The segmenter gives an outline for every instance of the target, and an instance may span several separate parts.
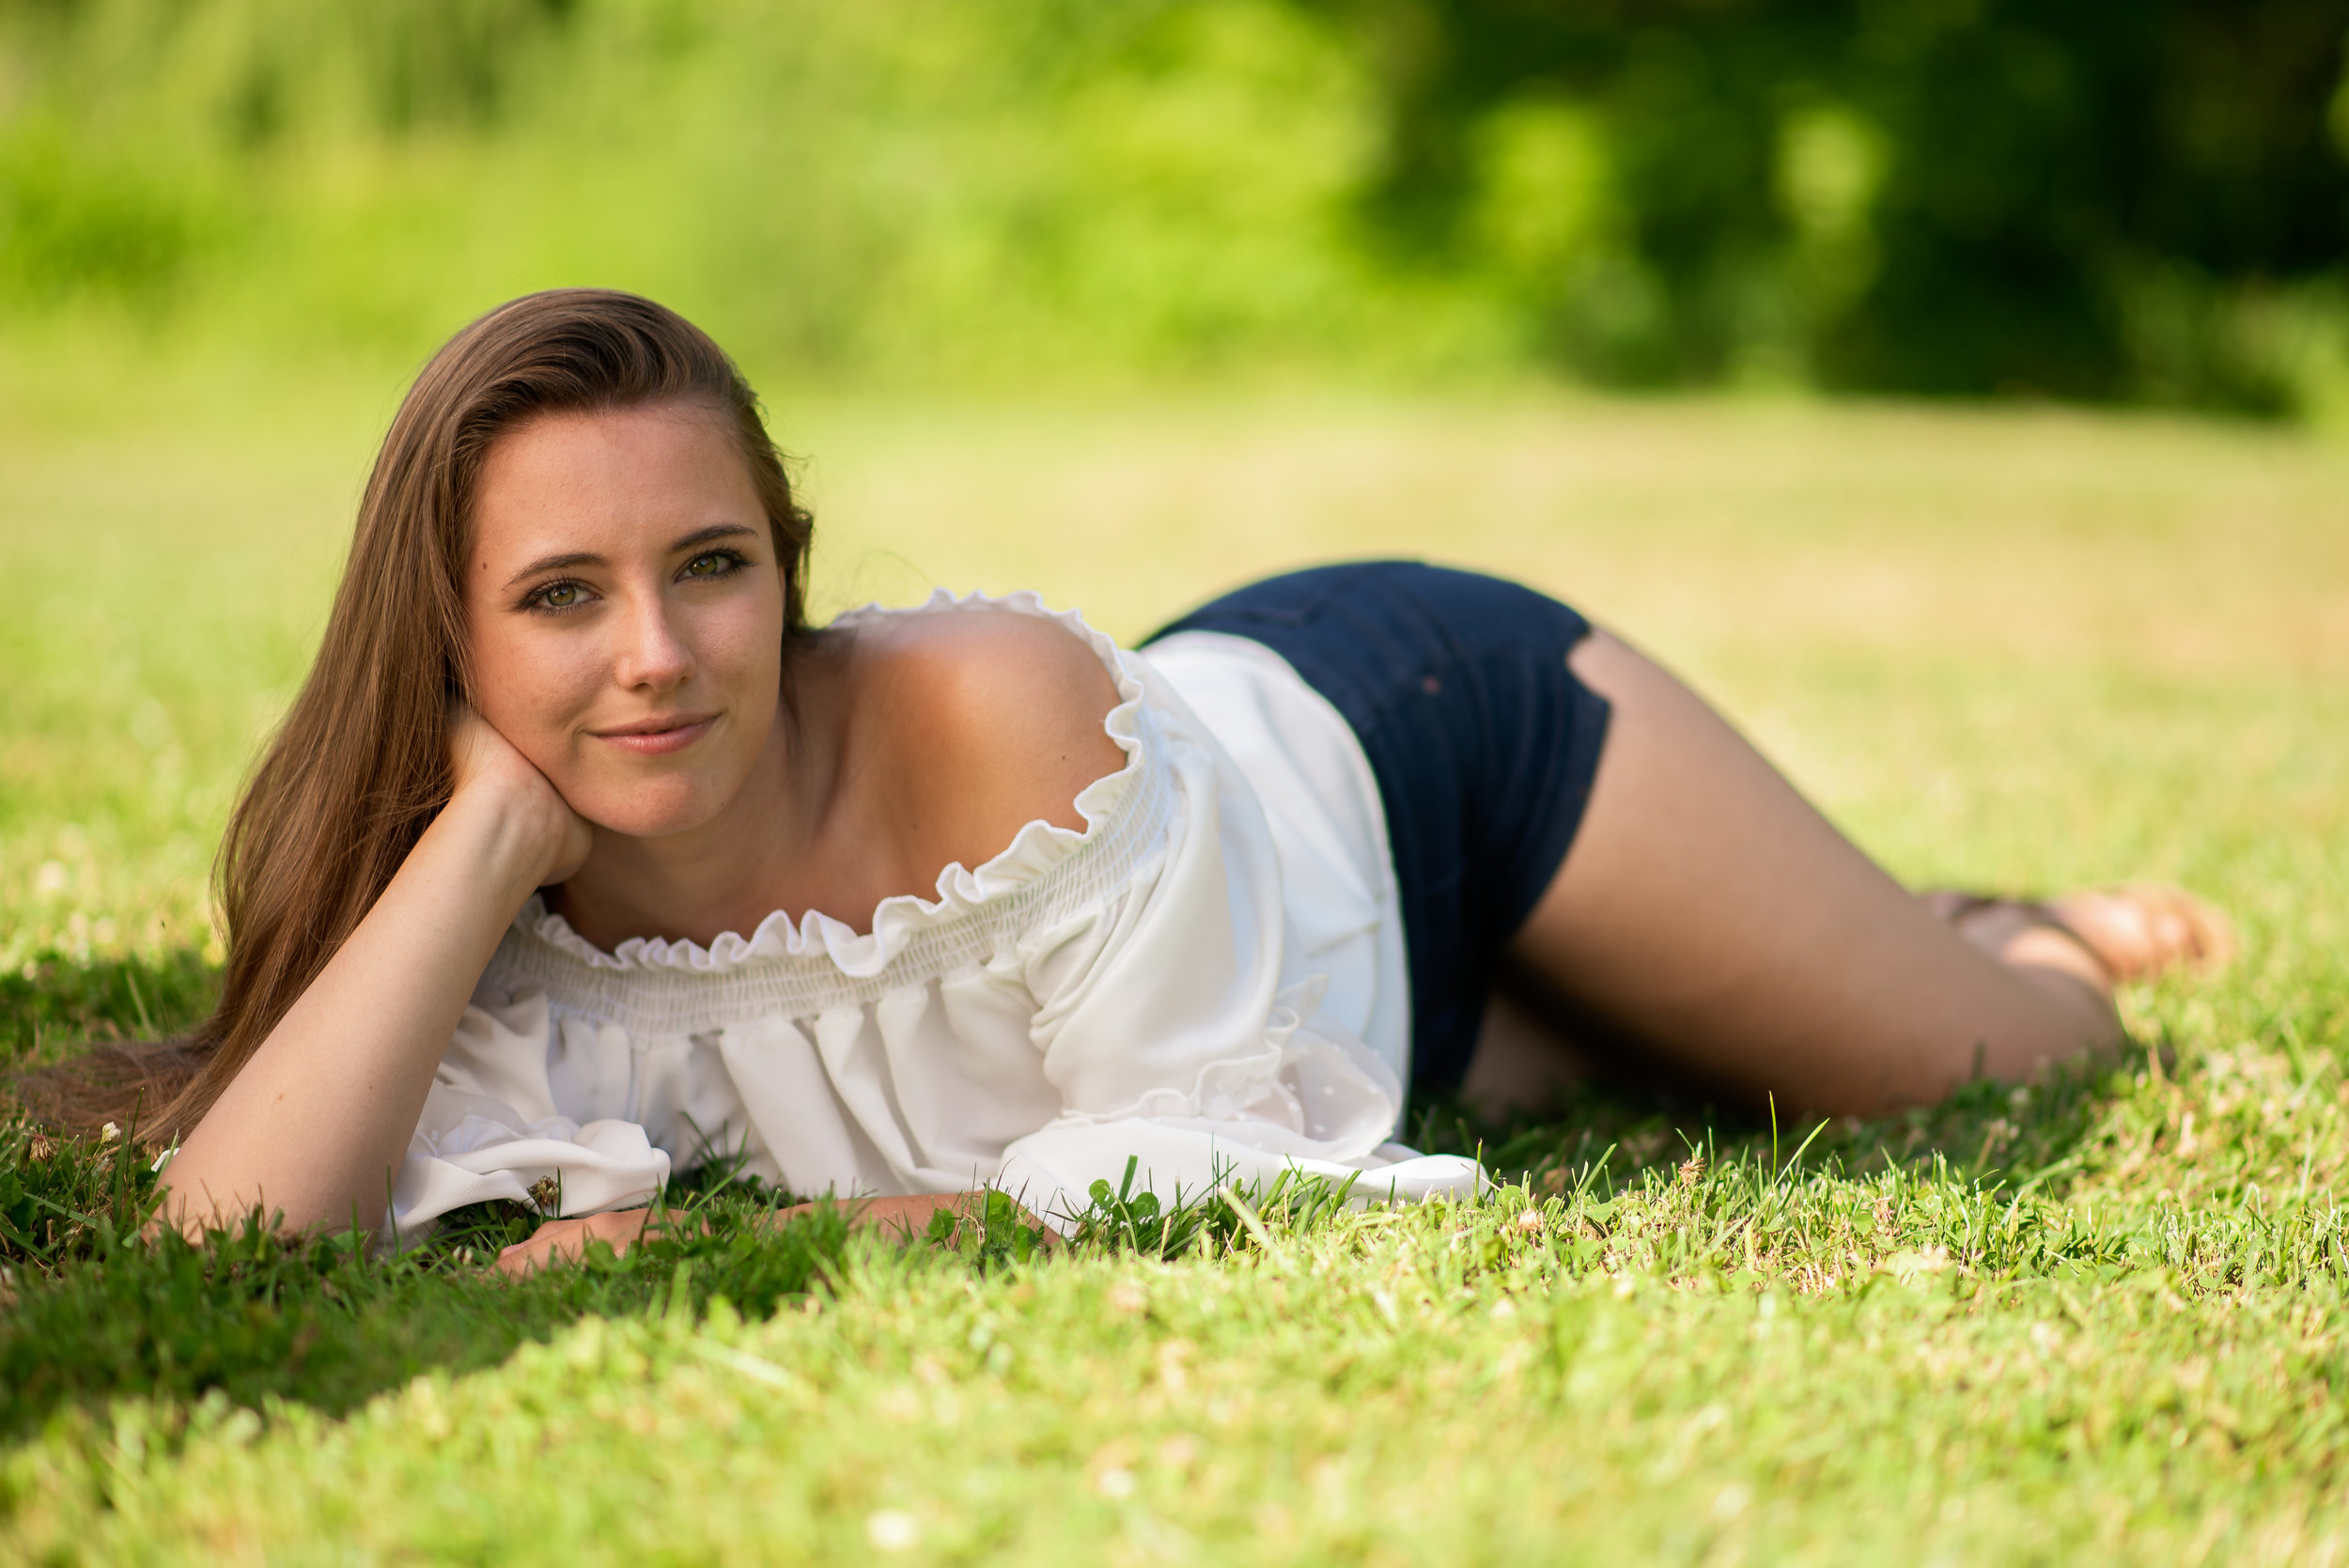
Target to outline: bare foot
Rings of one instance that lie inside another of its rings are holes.
[[[2061,971],[2108,992],[2117,984],[2149,977],[2175,968],[2205,972],[2222,967],[2232,956],[2233,940],[2227,919],[2215,907],[2179,889],[2156,884],[2137,884],[2109,889],[2076,891],[2040,903],[1943,891],[1920,895],[1960,936],[2009,964]]]
[[[2209,974],[2225,967],[2236,949],[2231,924],[2220,909],[2181,889],[2158,884],[2136,884],[2110,889],[2076,891],[2049,900],[2047,907],[2063,926],[2092,950],[2117,983],[2149,977],[2172,969]]]

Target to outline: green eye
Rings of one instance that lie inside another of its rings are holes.
[[[575,606],[579,601],[581,591],[577,583],[563,582],[552,585],[542,591],[539,597],[541,604],[552,609],[567,609]]]
[[[724,552],[710,552],[695,558],[685,567],[685,576],[707,578],[723,575],[734,563],[734,558]]]

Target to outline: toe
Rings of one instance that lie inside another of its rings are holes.
[[[2052,910],[2092,950],[2117,980],[2143,979],[2177,968],[2207,970],[2224,963],[2232,952],[2232,939],[2223,915],[2204,902],[2179,889],[2156,885],[2074,893],[2051,901]]]

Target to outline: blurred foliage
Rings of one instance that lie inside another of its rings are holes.
[[[412,357],[490,303],[535,287],[592,281],[639,288],[679,305],[768,374],[1003,386],[1124,367],[1156,375],[1259,365],[1487,364],[1508,356],[1504,323],[1473,287],[1384,272],[1348,241],[1348,203],[1376,153],[1376,99],[1336,33],[1274,0],[1081,4],[1074,0],[879,0],[850,8],[801,0],[390,0],[335,8],[272,0],[0,0],[0,330],[95,312],[133,318],[154,332]]]
[[[2291,314],[2324,316],[2349,242],[2349,101],[2341,95],[2349,0],[1681,0],[1533,6],[1516,0],[1330,0],[1330,8],[1381,40],[1388,143],[1375,194],[1387,228],[1427,251],[1492,255],[1494,170],[1530,169],[1522,194],[1501,182],[1501,210],[1564,356],[1641,380],[1707,380],[1774,354],[1834,384],[1928,393],[2137,396],[2273,411],[2292,396]],[[1582,191],[1604,179],[1609,245],[1530,215],[1584,210]]]
[[[46,1063],[88,1042],[151,1039],[175,1036],[201,1020],[215,1003],[219,971],[197,952],[173,948],[146,954],[104,957],[75,964],[53,953],[0,972],[0,1060],[12,1065]]]
[[[680,305],[770,376],[1004,389],[1073,378],[1299,371],[1398,378],[1549,368],[1630,385],[1730,381],[2146,399],[2280,412],[2341,368],[2349,112],[2339,91],[2349,0],[381,0],[331,8],[281,0],[0,0],[0,334],[112,319],[158,337],[411,359],[478,309],[525,288],[589,280],[642,288]]]

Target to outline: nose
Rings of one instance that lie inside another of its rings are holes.
[[[694,674],[695,660],[692,648],[673,626],[661,595],[637,597],[623,621],[614,659],[614,678],[624,689],[665,692],[684,684]]]

